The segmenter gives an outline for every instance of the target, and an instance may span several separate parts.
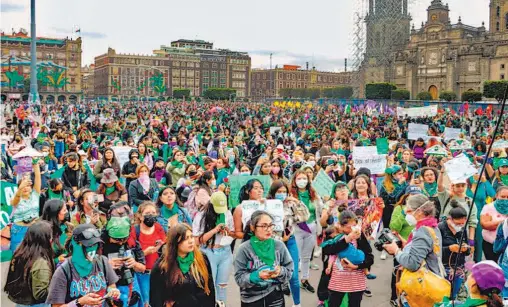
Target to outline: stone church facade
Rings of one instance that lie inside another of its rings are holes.
[[[404,15],[397,18],[398,22],[397,35],[379,30],[386,22],[386,18],[375,17],[376,11],[371,9],[366,19],[367,27],[367,45],[364,62],[361,69],[362,91],[366,83],[375,82],[392,82],[400,89],[408,89],[414,99],[419,92],[429,91],[434,99],[438,99],[439,93],[443,91],[454,91],[459,97],[462,93],[469,90],[482,91],[484,80],[503,80],[508,79],[508,0],[490,0],[489,30],[482,24],[479,28],[464,24],[460,18],[456,24],[452,24],[449,18],[449,7],[440,0],[433,0],[427,10],[427,21],[423,23],[420,29],[409,29],[410,18],[404,0],[391,2],[397,4],[402,3],[402,9],[394,8],[398,12]],[[383,42],[390,40],[382,36],[393,37],[388,45],[383,46]],[[376,0],[379,2],[392,0]],[[404,28],[401,32],[400,26]],[[404,33],[409,33],[406,37]]]

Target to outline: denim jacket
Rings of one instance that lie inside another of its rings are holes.
[[[192,227],[192,220],[187,210],[184,208],[179,207],[178,218],[178,222],[181,223],[186,223]],[[158,223],[163,227],[165,232],[169,231],[168,219],[164,218],[161,214],[157,218]]]

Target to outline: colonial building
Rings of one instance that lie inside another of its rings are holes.
[[[89,99],[93,98],[94,96],[94,73],[95,65],[91,64],[86,66],[82,67],[81,72],[82,87],[83,97]]]
[[[40,100],[56,101],[63,101],[78,100],[81,95],[81,69],[82,43],[81,38],[74,39],[66,38],[55,38],[37,37],[37,65]],[[31,39],[26,30],[22,29],[20,31],[9,34],[2,32],[0,37],[1,45],[1,93],[2,100],[10,99],[23,100],[28,100],[31,56],[30,49]]]
[[[412,98],[416,97],[417,93],[427,91],[431,93],[433,99],[438,99],[440,91],[454,91],[459,97],[463,92],[471,90],[482,91],[484,80],[502,80],[506,79],[508,60],[508,0],[491,0],[490,7],[490,30],[486,29],[484,25],[477,27],[464,24],[459,16],[458,23],[451,23],[449,16],[450,8],[439,0],[433,0],[427,10],[427,19],[420,29],[409,29],[409,22],[403,18],[399,19],[398,29],[403,33],[401,37],[405,37],[405,33],[409,33],[409,39],[401,44],[399,40],[383,50],[389,55],[382,57],[376,49],[383,39],[378,40],[378,35],[384,35],[373,29],[387,22],[387,16],[371,17],[376,15],[375,10],[370,9],[371,14],[366,18],[367,28],[367,47],[364,62],[360,72],[362,77],[361,96],[367,82],[391,82],[396,84],[398,88],[409,90]]]
[[[332,72],[318,71],[314,68],[310,69],[300,69],[300,66],[290,65],[285,65],[281,68],[269,69],[253,69],[251,75],[251,97],[257,98],[280,97],[279,89],[290,88],[327,88],[350,85],[351,83],[351,73],[347,72]]]

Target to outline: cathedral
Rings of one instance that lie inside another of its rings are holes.
[[[407,0],[369,0],[369,12],[365,19],[367,35],[365,55],[360,72],[363,92],[366,83],[377,82],[390,82],[395,84],[398,89],[408,89],[413,100],[419,92],[428,91],[436,101],[441,91],[454,91],[460,99],[462,93],[469,90],[482,91],[484,80],[508,80],[508,0],[490,0],[489,29],[486,29],[484,22],[479,28],[464,24],[459,16],[457,23],[451,23],[449,16],[450,8],[440,0],[433,0],[427,10],[427,19],[420,29],[411,28],[411,17],[408,12]]]

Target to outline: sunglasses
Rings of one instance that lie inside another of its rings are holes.
[[[75,237],[77,241],[83,240],[88,240],[94,238],[100,238],[100,234],[98,230],[93,228],[88,228],[76,236]]]

